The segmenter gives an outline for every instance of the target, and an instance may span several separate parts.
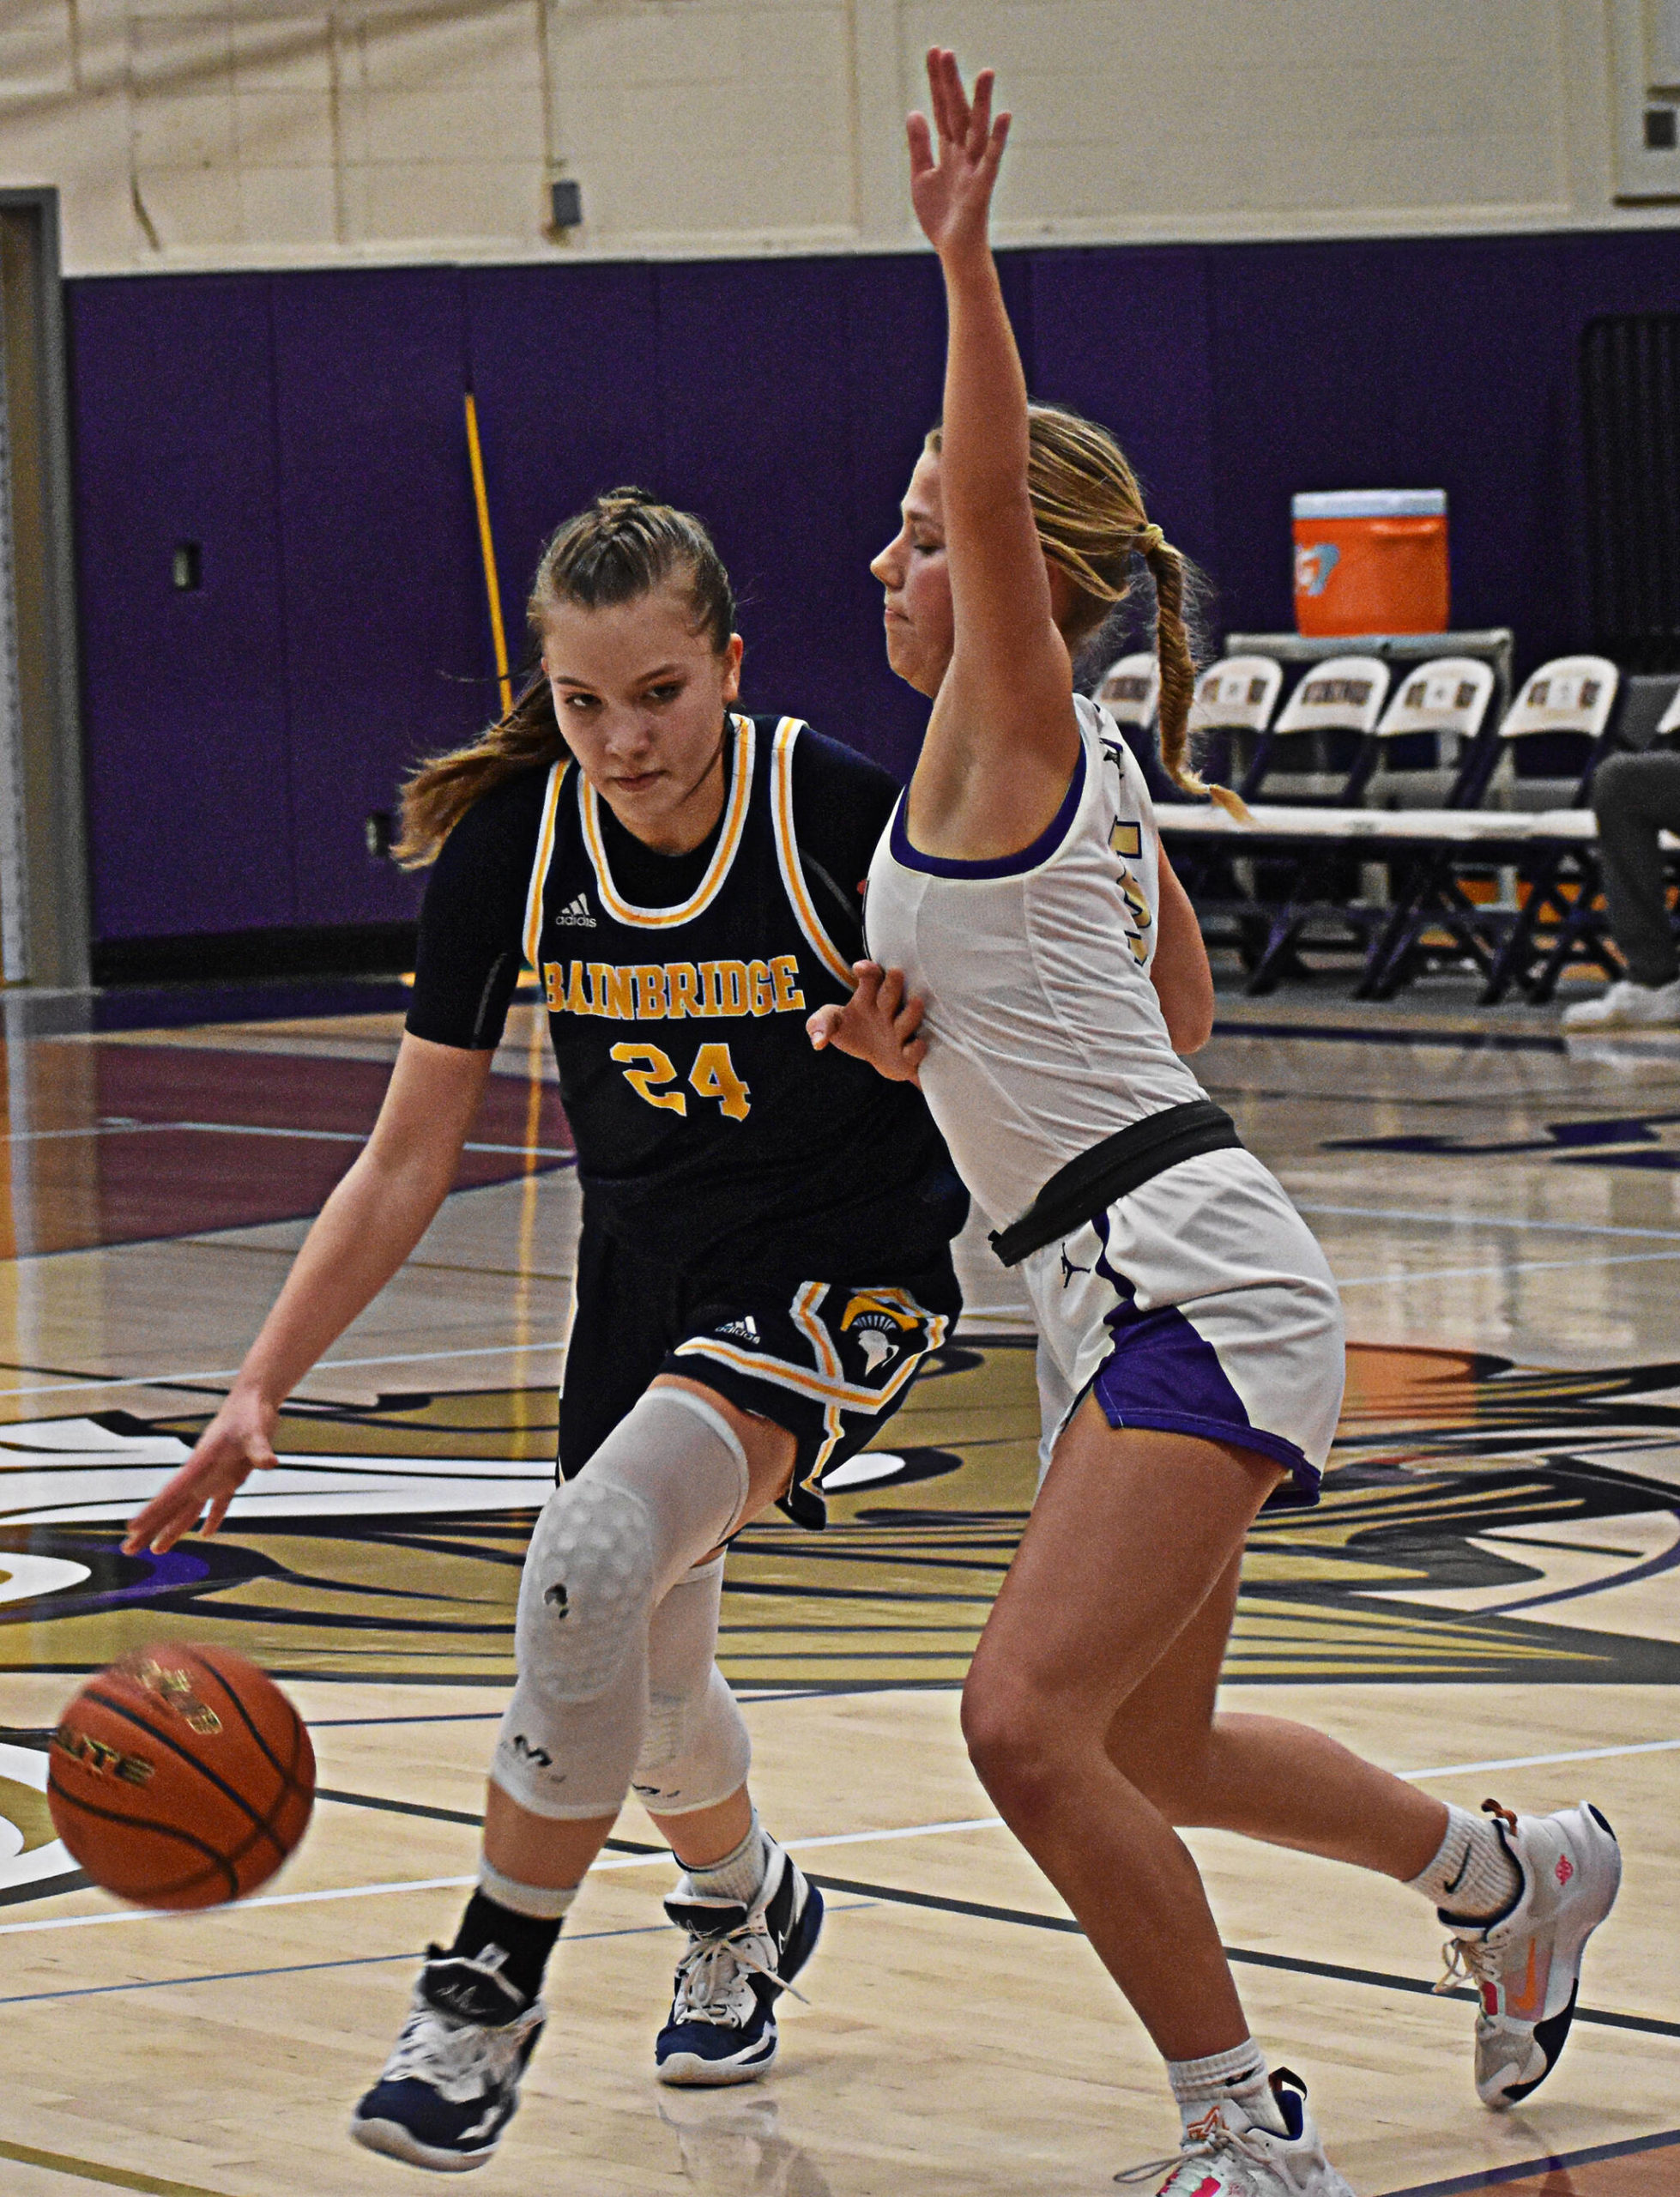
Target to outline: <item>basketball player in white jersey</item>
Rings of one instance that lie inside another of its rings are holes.
[[[892,666],[934,704],[916,772],[873,861],[866,908],[870,967],[852,1001],[813,1016],[813,1039],[862,1053],[891,1075],[916,1074],[1006,1265],[1018,1262],[1037,1316],[1045,1475],[1032,1516],[977,1649],[964,1700],[964,1725],[976,1766],[1006,1819],[1062,1894],[1165,2058],[1184,2133],[1160,2197],[1347,2197],[1348,2185],[1325,2158],[1298,2078],[1269,2069],[1248,2030],[1198,1871],[1174,1825],[1214,1825],[1378,1870],[1424,1891],[1440,1909],[1457,1968],[1478,1984],[1477,2087],[1496,2108],[1526,2098],[1554,2066],[1572,2017],[1582,1945],[1614,1901],[1621,1863],[1609,1825],[1587,1804],[1543,1819],[1451,1809],[1300,1724],[1214,1710],[1247,1529],[1268,1498],[1312,1503],[1336,1425],[1345,1371],[1341,1310],[1325,1258],[1286,1196],[1180,1060],[1211,1032],[1213,989],[1194,916],[1161,850],[1143,777],[1105,714],[1072,691],[1071,655],[1145,561],[1157,592],[1163,758],[1179,784],[1204,792],[1184,760],[1193,671],[1181,616],[1181,572],[1112,439],[1085,421],[1030,403],[988,241],[988,204],[1008,129],[983,73],[970,104],[951,53],[928,56],[934,120],[909,119],[913,201],[943,268],[950,325],[944,418],[913,473],[899,535],[877,560]]]

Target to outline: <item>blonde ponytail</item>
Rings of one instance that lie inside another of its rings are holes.
[[[1028,489],[1043,554],[1073,583],[1074,603],[1062,631],[1072,650],[1095,635],[1110,608],[1131,592],[1134,558],[1140,557],[1151,571],[1157,598],[1156,651],[1160,669],[1159,739],[1163,767],[1186,793],[1211,799],[1236,815],[1248,814],[1238,796],[1224,787],[1204,784],[1188,760],[1188,723],[1197,674],[1184,615],[1185,561],[1147,516],[1137,476],[1107,429],[1064,408],[1034,403],[1029,407]],[[927,438],[929,449],[940,449],[939,429]]]

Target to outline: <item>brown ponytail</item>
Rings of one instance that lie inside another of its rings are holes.
[[[674,581],[684,588],[695,632],[704,634],[718,655],[727,649],[734,630],[735,604],[727,572],[703,522],[632,487],[606,492],[558,529],[541,554],[527,606],[527,623],[540,645],[548,614],[563,602],[593,609],[635,601]],[[546,675],[539,671],[509,712],[467,746],[426,760],[407,780],[402,792],[402,832],[393,853],[405,867],[420,868],[433,861],[449,832],[469,807],[493,787],[523,770],[551,764],[568,754]]]

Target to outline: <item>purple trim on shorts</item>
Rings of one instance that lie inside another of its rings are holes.
[[[1099,1372],[1092,1389],[1111,1426],[1178,1432],[1265,1454],[1273,1458],[1291,1474],[1292,1490],[1286,1496],[1282,1486],[1267,1501],[1265,1508],[1315,1506],[1320,1498],[1321,1474],[1295,1443],[1245,1423],[1240,1427],[1230,1422],[1163,1410],[1127,1408],[1121,1417],[1101,1389],[1102,1376]]]
[[[943,857],[921,853],[909,841],[906,815],[908,796],[902,795],[893,812],[890,828],[891,853],[900,867],[946,878],[976,880],[994,880],[1025,873],[1040,866],[1055,852],[1071,829],[1083,793],[1086,767],[1086,753],[1083,737],[1067,794],[1051,823],[1028,847],[1012,855],[993,859],[969,860]]]
[[[1091,1383],[1091,1390],[1112,1427],[1130,1426],[1180,1432],[1252,1450],[1276,1459],[1292,1476],[1295,1494],[1284,1499],[1309,1505],[1318,1502],[1321,1474],[1290,1438],[1254,1426],[1215,1350],[1178,1307],[1169,1305],[1147,1312],[1139,1310],[1131,1282],[1117,1273],[1108,1258],[1109,1216],[1103,1213],[1094,1223],[1103,1244],[1097,1262],[1097,1270],[1122,1299],[1106,1317],[1115,1346]]]

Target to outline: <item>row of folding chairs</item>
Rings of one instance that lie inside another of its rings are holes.
[[[1159,676],[1153,657],[1138,654],[1111,665],[1097,692],[1150,773],[1163,835],[1203,920],[1228,918],[1248,967],[1250,992],[1271,990],[1307,943],[1326,937],[1361,954],[1357,996],[1386,998],[1428,967],[1470,962],[1483,974],[1484,1002],[1502,999],[1514,984],[1536,1002],[1550,997],[1565,966],[1581,960],[1613,977],[1622,973],[1604,921],[1589,787],[1600,760],[1615,747],[1642,747],[1680,733],[1680,681],[1624,678],[1609,659],[1586,655],[1556,658],[1531,675],[1502,717],[1494,715],[1495,671],[1481,659],[1448,655],[1405,671],[1396,684],[1381,659],[1351,653],[1310,666],[1278,709],[1284,667],[1264,656],[1229,657],[1200,678],[1192,717],[1193,749],[1204,776],[1235,787],[1249,808],[1248,822],[1183,798],[1160,772],[1153,736]]]

